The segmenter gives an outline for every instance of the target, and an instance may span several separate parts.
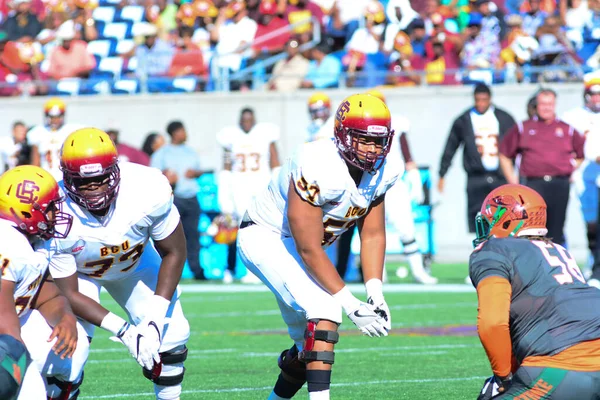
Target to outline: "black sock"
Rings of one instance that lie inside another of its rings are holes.
[[[277,381],[273,390],[276,395],[283,398],[292,398],[303,386],[304,382],[298,383],[294,383],[289,381],[283,377],[281,372],[278,377]]]
[[[330,389],[331,375],[331,370],[307,370],[307,374],[308,390],[310,392],[324,391]]]

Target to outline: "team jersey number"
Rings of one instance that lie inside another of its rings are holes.
[[[99,268],[91,272],[83,272],[93,278],[100,278],[111,268],[115,261],[116,257],[108,257],[84,263],[84,269]],[[120,271],[122,272],[126,272],[132,269],[136,264],[144,249],[144,245],[141,243],[136,245],[133,249],[125,253],[118,257],[118,262],[124,262],[130,260],[131,264]]]
[[[481,157],[498,158],[498,134],[475,134],[475,142],[479,153]]]
[[[3,258],[0,254],[0,276],[4,276],[6,268],[7,268],[10,263],[10,260],[7,258]]]
[[[299,192],[304,194],[305,197],[310,203],[315,204],[315,200],[317,195],[320,191],[318,185],[314,184],[309,184],[302,175],[299,180],[296,181],[296,186]]]
[[[243,172],[252,171],[252,172],[260,170],[260,161],[261,157],[260,153],[251,153],[247,154],[241,153],[237,153],[239,154],[235,154],[236,164],[236,171]]]
[[[19,316],[29,307],[31,296],[22,296],[15,299],[15,309],[18,317]]]
[[[540,249],[550,266],[554,268],[560,268],[562,272],[553,275],[553,276],[559,284],[569,284],[574,282],[574,278],[580,282],[585,283],[585,279],[576,262],[573,258],[562,246],[558,246],[552,243],[541,241],[533,241],[532,243],[536,245]],[[555,249],[559,255],[555,256],[549,253],[549,249]]]
[[[353,226],[356,220],[345,221],[341,220],[336,220],[329,217],[323,224],[324,230],[324,234],[321,245],[323,246],[330,245],[335,242],[340,235],[340,233],[337,234],[327,229],[334,228],[340,229],[342,233]]]

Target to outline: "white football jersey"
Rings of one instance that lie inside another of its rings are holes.
[[[76,130],[83,128],[83,125],[69,124],[64,124],[61,128],[55,131],[44,125],[38,125],[31,129],[27,134],[28,144],[37,146],[39,151],[41,167],[52,173],[56,180],[62,179],[62,174],[60,170],[60,151],[63,143],[67,136]]]
[[[270,160],[270,145],[280,139],[280,132],[278,126],[270,123],[258,123],[247,134],[237,126],[226,127],[217,134],[217,142],[226,150],[231,152],[232,172],[226,187],[219,187],[225,194],[220,199],[230,198],[234,208],[233,213],[238,217],[242,217],[253,197],[267,186],[271,177]]]
[[[0,219],[0,258],[0,265],[2,273],[2,280],[11,281],[15,283],[14,299],[17,314],[21,317],[27,314],[38,291],[48,267],[47,259],[35,252],[25,235],[15,229],[15,223],[2,219]]]
[[[10,169],[14,168],[17,164],[18,160],[17,155],[21,150],[22,146],[20,143],[15,143],[13,136],[5,136],[0,138],[0,174]]]
[[[158,169],[125,162],[120,164],[121,178],[118,196],[105,217],[98,218],[80,206],[67,196],[62,210],[74,216],[73,225],[68,237],[64,239],[51,239],[42,251],[50,258],[50,272],[54,278],[63,278],[78,272],[95,279],[106,281],[122,279],[137,268],[139,260],[143,252],[150,251],[156,252],[152,244],[148,244],[150,238],[157,240],[165,239],[174,231],[180,220],[178,210],[173,204],[172,190],[166,177]],[[58,183],[63,187],[63,182]]]
[[[584,148],[585,160],[595,161],[600,155],[600,113],[595,113],[584,107],[580,107],[568,111],[563,115],[561,119],[568,124],[572,126],[579,132],[585,136],[586,140]]]
[[[286,236],[291,236],[287,216],[288,189],[291,180],[295,186],[296,191],[305,201],[322,208],[325,233],[322,245],[327,246],[335,241],[339,235],[355,224],[357,220],[365,214],[374,200],[383,195],[395,183],[402,171],[402,164],[385,161],[380,169],[373,174],[364,173],[358,188],[350,175],[346,162],[339,153],[333,140],[320,140],[302,145],[297,153],[284,164],[278,174],[274,176],[266,190],[256,196],[248,211],[249,217],[256,223]]]

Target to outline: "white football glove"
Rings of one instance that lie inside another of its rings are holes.
[[[160,346],[160,341],[156,341],[155,338],[156,334],[152,334],[151,329],[144,333],[137,327],[127,323],[116,336],[128,349],[133,358],[143,367],[152,371],[155,362],[160,363],[160,357],[158,353],[158,349]],[[149,336],[144,336],[145,334]]]
[[[388,334],[384,326],[385,320],[375,311],[375,307],[367,303],[362,302],[352,295],[348,288],[346,286],[332,297],[339,301],[348,317],[357,327],[362,333],[370,337],[374,337],[387,336]]]
[[[382,284],[381,280],[377,279],[372,279],[365,283],[368,300],[367,302],[375,308],[375,312],[383,318],[385,322],[383,325],[387,331],[391,330],[391,315],[390,310],[384,298],[382,291]]]

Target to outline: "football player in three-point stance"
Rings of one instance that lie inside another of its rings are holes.
[[[251,108],[245,108],[241,111],[239,125],[226,127],[217,133],[217,141],[222,147],[224,152],[223,163],[223,169],[219,176],[219,202],[222,213],[230,215],[235,221],[240,221],[254,196],[268,185],[273,169],[280,165],[276,143],[279,139],[280,135],[279,127],[271,123],[256,123],[254,112]],[[235,241],[230,244],[228,258],[228,267],[225,273],[224,282],[231,283],[235,269],[237,255]],[[249,282],[258,281],[252,274],[248,274],[243,281]]]
[[[490,361],[494,376],[487,380],[478,399],[516,399],[595,400],[600,392],[600,291],[588,285],[574,259],[565,248],[546,238],[546,204],[542,197],[532,189],[521,185],[510,184],[498,187],[487,196],[476,219],[476,247],[471,256],[469,270],[471,280],[478,292],[478,333]]]
[[[66,105],[63,100],[57,98],[53,98],[44,103],[44,124],[33,127],[27,134],[27,141],[32,147],[32,163],[39,166],[52,173],[52,174],[57,181],[63,178],[60,169],[60,150],[66,136],[83,126],[79,125],[65,123]]]
[[[58,286],[69,300],[77,316],[90,323],[84,325],[89,337],[93,336],[94,326],[99,326],[111,332],[123,342],[143,369],[144,376],[154,382],[156,398],[168,400],[180,398],[187,349],[185,345],[189,336],[189,325],[183,314],[179,299],[178,285],[186,257],[186,243],[178,211],[173,205],[173,196],[169,183],[159,170],[131,163],[118,163],[116,149],[106,132],[93,128],[84,128],[73,133],[67,137],[61,151],[61,167],[64,177],[60,184],[68,195],[65,201],[65,210],[74,216],[72,231],[66,238],[52,240],[41,250],[50,258],[50,271]],[[99,294],[102,286],[128,314],[131,324],[99,305]]]
[[[385,223],[384,200],[386,192],[398,178],[402,165],[390,165],[385,159],[392,141],[390,113],[385,103],[375,97],[361,94],[347,97],[336,111],[335,140],[322,140],[304,144],[296,155],[287,161],[265,190],[256,196],[242,221],[238,235],[238,248],[244,264],[263,281],[275,295],[294,345],[288,350],[283,351],[278,361],[281,372],[269,399],[290,399],[307,381],[310,399],[328,399],[335,345],[339,337],[337,330],[342,320],[342,309],[363,333],[370,336],[386,336],[391,326],[390,314],[382,292],[382,275],[385,251]],[[369,303],[360,302],[347,288],[323,249],[354,224],[358,224],[362,241],[361,258]]]
[[[89,345],[84,329],[77,321],[66,299],[48,277],[48,264],[46,259],[35,252],[32,246],[34,242],[65,236],[71,228],[72,217],[61,211],[62,198],[59,193],[59,187],[50,173],[38,167],[29,165],[14,168],[0,177],[0,249],[0,261],[2,276],[0,291],[0,399],[13,399],[19,382],[23,382],[18,398],[23,400],[74,399],[79,396],[79,387],[83,378],[83,368],[88,356]],[[40,374],[46,379],[46,385]]]

